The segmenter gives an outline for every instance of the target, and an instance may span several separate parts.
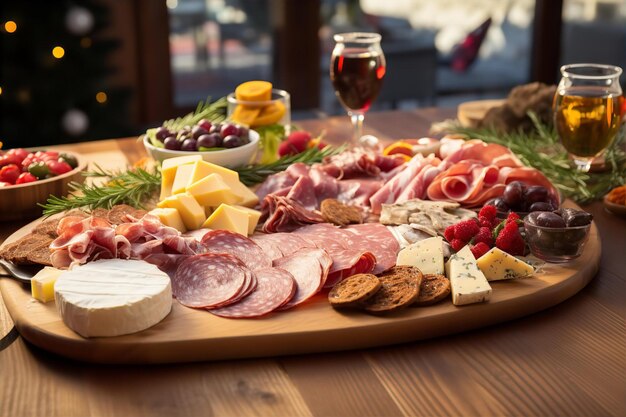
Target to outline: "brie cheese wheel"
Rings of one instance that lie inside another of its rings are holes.
[[[170,279],[167,274],[159,270],[156,266],[143,261],[112,259],[92,262],[74,268],[61,274],[58,278],[54,287],[56,306],[65,324],[77,333],[84,337],[115,336],[133,333],[146,329],[158,323],[169,314],[172,306],[172,295]]]

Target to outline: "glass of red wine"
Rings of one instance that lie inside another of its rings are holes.
[[[357,147],[362,134],[362,128],[365,114],[369,109],[379,93],[381,88],[386,69],[386,64],[384,55],[380,45],[381,34],[354,32],[334,35],[335,46],[332,54],[330,72],[331,79],[336,95],[350,117],[354,128],[354,136],[352,140],[352,145]]]

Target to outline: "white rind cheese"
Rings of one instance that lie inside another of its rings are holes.
[[[84,337],[113,336],[134,333],[148,328],[158,323],[169,314],[172,304],[172,296],[170,279],[167,274],[161,271],[154,265],[142,261],[113,259],[92,262],[74,268],[61,274],[55,284],[55,297],[57,308],[65,324],[77,333]]]
[[[492,281],[528,277],[534,273],[534,268],[530,265],[499,249],[494,247],[477,260],[477,264],[486,277],[488,281]]]
[[[432,237],[409,245],[398,253],[396,264],[414,266],[420,269],[423,274],[444,274],[444,268],[443,239],[440,237]]]
[[[479,268],[468,244],[449,259],[445,266],[446,274],[450,280],[453,305],[462,305],[487,301],[491,297],[492,290],[486,278]]]

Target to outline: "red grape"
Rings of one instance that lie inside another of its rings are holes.
[[[221,127],[220,133],[222,137],[222,138],[226,138],[227,136],[236,135],[237,135],[239,131],[237,127],[234,125],[228,124],[226,124]]]
[[[196,139],[190,138],[188,138],[183,141],[181,146],[181,150],[186,151],[197,151],[197,143]]]
[[[198,147],[212,148],[215,147],[219,146],[219,145],[221,141],[221,137],[217,134],[213,133],[215,134],[208,134],[202,135],[198,138],[197,143]]]
[[[193,138],[197,140],[200,136],[207,134],[208,134],[208,131],[202,127],[198,126],[194,126],[192,129],[191,133]]]
[[[174,136],[170,136],[165,139],[164,143],[164,147],[167,149],[172,150],[180,150],[181,143]]]
[[[222,146],[226,148],[235,148],[240,146],[244,144],[243,143],[240,137],[235,135],[228,135],[223,139],[223,143]]]
[[[207,132],[211,129],[212,125],[213,124],[209,121],[205,119],[202,119],[196,124],[206,130]]]
[[[156,131],[155,136],[159,141],[163,142],[167,137],[171,135],[171,134],[167,128],[163,127],[159,127]]]

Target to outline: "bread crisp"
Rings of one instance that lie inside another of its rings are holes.
[[[147,213],[145,210],[141,210],[125,204],[120,204],[112,207],[111,209],[106,217],[110,223],[116,225],[130,222],[130,219],[126,216],[129,215],[136,218],[140,218]]]
[[[425,306],[434,304],[448,297],[451,291],[450,281],[444,275],[434,274],[425,274],[421,283],[419,296],[415,302],[415,305],[420,306]]]
[[[423,274],[418,268],[411,266],[395,266],[379,276],[383,287],[372,297],[364,302],[364,309],[369,312],[374,313],[385,313],[403,308],[413,303],[419,295]]]
[[[335,199],[326,199],[321,202],[320,210],[325,221],[340,226],[345,226],[349,224],[362,223],[362,212],[356,207],[346,205]]]
[[[371,274],[357,274],[349,277],[335,285],[328,294],[329,303],[334,307],[355,307],[360,305],[360,303],[370,298],[381,288],[382,284],[379,278]]]

